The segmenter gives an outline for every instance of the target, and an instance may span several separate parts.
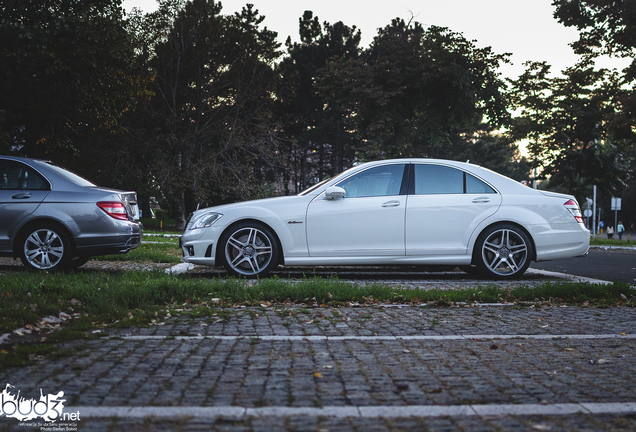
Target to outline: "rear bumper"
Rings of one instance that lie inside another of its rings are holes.
[[[127,252],[140,246],[143,235],[143,224],[139,223],[129,223],[129,233],[125,234],[116,234],[104,236],[96,236],[86,237],[76,240],[76,256],[95,256],[113,254],[122,254]]]
[[[552,229],[539,232],[535,232],[533,236],[536,248],[536,262],[582,256],[587,254],[589,249],[590,237],[589,231],[578,224],[562,224],[550,227]]]

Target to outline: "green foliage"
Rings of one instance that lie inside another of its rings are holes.
[[[0,112],[4,113],[0,121],[2,145],[31,156],[58,158],[77,156],[85,150],[74,143],[76,137],[100,128],[108,128],[121,117],[124,111],[133,105],[142,85],[133,62],[131,39],[122,24],[121,0],[39,0],[29,1],[5,0],[0,11]]]
[[[138,60],[144,70],[152,71],[154,96],[145,108],[131,114],[127,121],[130,128],[136,130],[135,142],[130,142],[128,165],[144,178],[143,170],[150,170],[164,198],[174,205],[177,229],[184,229],[186,208],[227,200],[240,200],[257,196],[262,187],[262,177],[258,169],[274,152],[276,125],[271,117],[274,83],[273,63],[278,55],[274,32],[259,27],[263,19],[249,4],[241,12],[230,16],[220,15],[221,4],[213,1],[196,0],[189,2],[163,2],[157,12],[136,18],[130,23],[136,32],[136,40],[140,43]],[[148,165],[138,165],[139,159],[148,161]]]
[[[576,53],[589,58],[605,54],[622,57],[634,58],[634,51],[636,47],[636,2],[628,0],[554,0],[553,4],[556,8],[554,15],[557,20],[567,27],[575,27],[580,32],[578,40],[571,45]],[[636,78],[636,60],[630,67],[627,74],[628,81]]]
[[[626,232],[623,236],[623,240],[619,240],[617,236],[615,239],[610,239],[599,237],[596,238],[592,237],[590,241],[590,245],[604,246],[625,247],[632,247],[636,246],[636,235],[630,235],[628,241],[628,235]]]
[[[622,188],[629,177],[629,159],[625,158],[625,153],[633,143],[633,133],[626,131],[627,125],[620,118],[624,107],[621,103],[628,91],[621,87],[620,76],[605,70],[595,70],[585,61],[567,70],[562,77],[551,77],[549,73],[550,67],[544,63],[529,63],[526,72],[516,80],[511,80],[513,107],[519,109],[520,114],[512,120],[511,135],[513,140],[530,139],[529,149],[534,166],[542,167],[541,179],[549,179],[550,188],[557,188],[575,195],[582,201],[589,196],[593,185],[598,185],[601,192],[609,196]]]
[[[281,143],[278,161],[283,179],[284,194],[297,193],[309,186],[339,173],[352,164],[355,156],[354,152],[359,141],[353,132],[347,128],[344,119],[346,114],[316,90],[316,81],[320,76],[324,67],[334,61],[356,59],[359,54],[360,31],[339,22],[332,25],[326,22],[322,25],[311,11],[305,11],[299,22],[300,43],[287,42],[288,56],[281,61],[277,69],[281,77],[276,93],[278,102],[277,114],[283,122],[286,140]],[[295,186],[292,191],[288,187],[291,180]]]
[[[5,0],[0,8],[0,152],[52,159],[101,185],[137,191],[145,215],[153,196],[180,230],[184,228],[186,215],[195,208],[279,194],[292,194],[364,160],[414,156],[469,160],[519,180],[528,178],[530,165],[539,169],[551,188],[575,194],[581,202],[595,183],[603,197],[623,193],[626,214],[633,215],[635,153],[634,132],[636,97],[630,84],[636,75],[636,65],[622,74],[591,68],[591,60],[601,54],[634,57],[635,1],[554,0],[555,17],[566,26],[576,27],[582,36],[573,46],[583,60],[554,79],[547,64],[535,63],[507,89],[498,69],[509,57],[478,46],[451,29],[395,19],[379,30],[370,47],[360,48],[360,31],[341,22],[322,22],[308,10],[299,19],[300,43],[287,42],[283,54],[273,32],[263,26],[264,17],[250,4],[231,16],[222,13],[222,2],[211,0],[162,0],[156,13],[123,15],[120,0]],[[523,139],[529,140],[530,162],[520,156],[516,145]]]
[[[362,144],[356,152],[362,160],[395,157],[425,157],[434,154],[435,149],[447,146],[460,135],[470,140],[475,132],[489,130],[507,123],[506,101],[503,82],[498,78],[497,67],[507,60],[505,55],[494,55],[489,48],[478,49],[461,35],[444,28],[432,26],[425,30],[418,22],[408,23],[396,18],[390,25],[380,30],[371,47],[363,52],[359,59],[341,59],[327,64],[317,86],[325,99],[345,112],[348,128],[355,131]]]

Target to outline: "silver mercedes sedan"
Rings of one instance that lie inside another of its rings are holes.
[[[143,227],[140,222],[136,193],[99,187],[85,179],[48,161],[7,156],[0,156],[0,256],[19,257],[27,268],[33,270],[56,270],[82,266],[91,256],[124,253],[139,246],[141,242]]]

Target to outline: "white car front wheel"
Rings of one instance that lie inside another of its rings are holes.
[[[221,236],[220,244],[223,249],[223,266],[231,275],[253,278],[266,276],[270,271],[278,265],[279,248],[275,236],[267,226],[254,222],[244,222],[233,227]]]

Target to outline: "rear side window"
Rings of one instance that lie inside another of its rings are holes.
[[[31,168],[24,164],[19,162],[6,160],[0,160],[0,189],[9,190],[49,190],[49,184],[41,175]]]
[[[415,195],[434,194],[462,194],[464,191],[464,184],[463,171],[453,168],[444,166],[423,164],[415,165]]]
[[[428,164],[416,164],[414,167],[414,195],[441,194],[493,194],[497,192],[487,184],[474,176],[459,169],[446,166]]]
[[[466,173],[466,193],[471,194],[492,194],[496,193],[490,186],[479,179],[470,174]]]
[[[56,165],[50,162],[47,162],[47,167],[52,170],[66,178],[68,180],[80,186],[85,187],[96,187],[96,185],[80,176],[66,169]]]

